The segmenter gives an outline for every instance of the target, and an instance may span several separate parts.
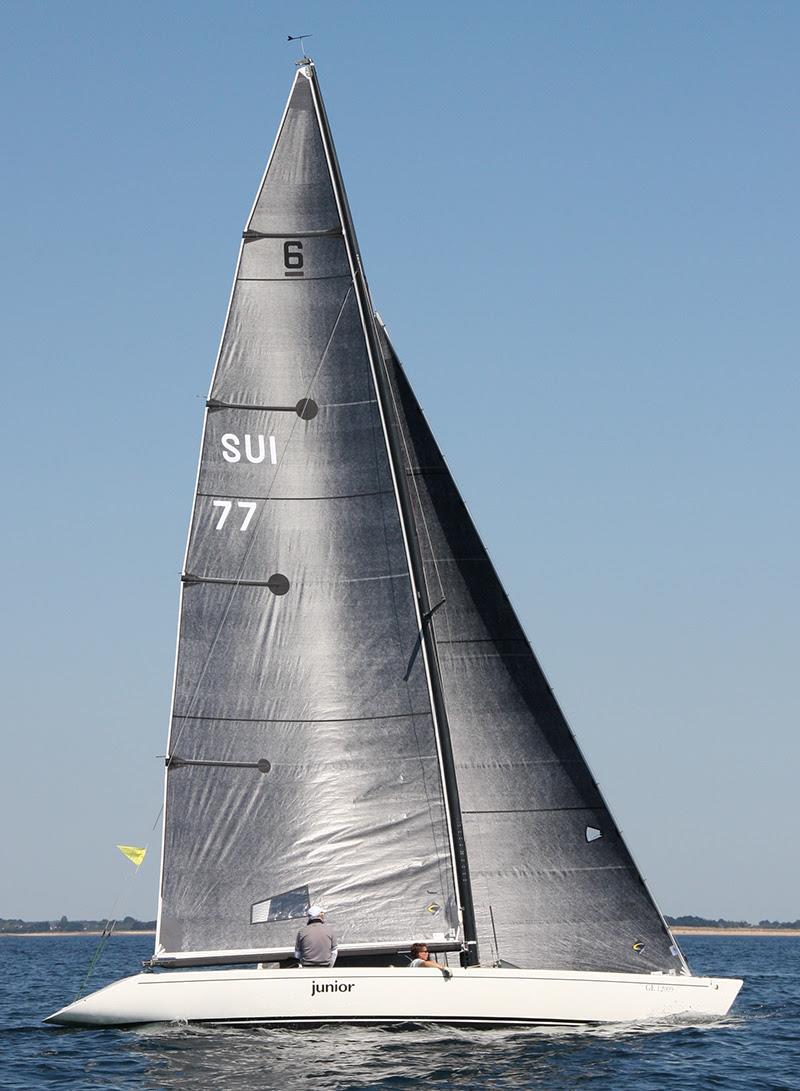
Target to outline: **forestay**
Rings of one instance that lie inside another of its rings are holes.
[[[245,231],[205,422],[196,496],[184,569],[173,712],[168,757],[163,864],[156,955],[202,961],[206,952],[266,955],[290,948],[309,899],[330,906],[342,945],[398,945],[448,932],[455,938],[453,870],[437,748],[408,560],[352,267],[353,239],[346,239],[323,141],[310,70],[298,71],[271,158]]]
[[[624,844],[521,627],[383,328],[381,334],[387,375],[392,391],[391,411],[402,438],[403,454],[429,601],[444,603],[431,618],[454,758],[470,872],[480,954],[483,964],[500,958],[522,966],[555,969],[620,971],[683,970],[685,963]]]

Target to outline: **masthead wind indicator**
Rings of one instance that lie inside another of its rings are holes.
[[[300,63],[308,62],[310,59],[305,53],[303,42],[304,39],[314,35],[309,34],[305,35],[301,35],[297,36],[287,35],[287,42],[296,41],[300,43],[299,47],[301,56]]]

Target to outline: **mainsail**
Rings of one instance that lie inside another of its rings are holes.
[[[313,71],[309,65],[298,72],[264,178],[247,224],[206,415],[195,502],[184,569],[168,767],[157,959],[191,961],[287,953],[309,900],[329,906],[343,945],[395,949],[420,936],[455,939],[458,923],[450,839],[425,660],[418,652],[419,615],[365,332],[354,247],[334,185]]]
[[[395,951],[419,937],[468,950],[467,959],[544,968],[646,972],[685,965],[616,828],[513,612],[386,335],[374,317],[313,65],[307,63],[297,74],[269,163],[246,227],[206,415],[196,495],[185,564],[167,774],[164,844],[156,961],[198,962],[275,957],[291,949],[298,920],[310,900],[328,905],[344,950]]]

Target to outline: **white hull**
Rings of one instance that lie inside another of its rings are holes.
[[[114,1026],[161,1022],[257,1023],[307,1025],[332,1022],[396,1024],[406,1022],[501,1025],[526,1024],[569,1024],[632,1022],[680,1015],[725,1016],[741,987],[741,980],[679,976],[484,968],[454,969],[450,981],[433,969],[383,968],[262,970],[249,969],[233,970],[145,973],[122,979],[54,1013],[46,1022],[69,1025]]]

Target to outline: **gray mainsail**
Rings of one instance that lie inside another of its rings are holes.
[[[342,948],[395,949],[418,937],[455,940],[458,921],[448,818],[424,656],[418,654],[419,616],[365,329],[353,237],[336,188],[313,69],[299,69],[267,169],[247,224],[206,414],[196,494],[183,576],[177,660],[167,764],[164,840],[156,960],[194,962],[275,956],[292,948],[298,922],[309,901],[325,903],[338,928]]]
[[[443,603],[431,618],[453,752],[469,866],[479,948],[483,963],[499,957],[522,966],[558,969],[645,972],[685,968],[685,964],[616,827],[506,595],[383,327],[380,332],[394,422],[402,437],[402,450],[429,601]]]

